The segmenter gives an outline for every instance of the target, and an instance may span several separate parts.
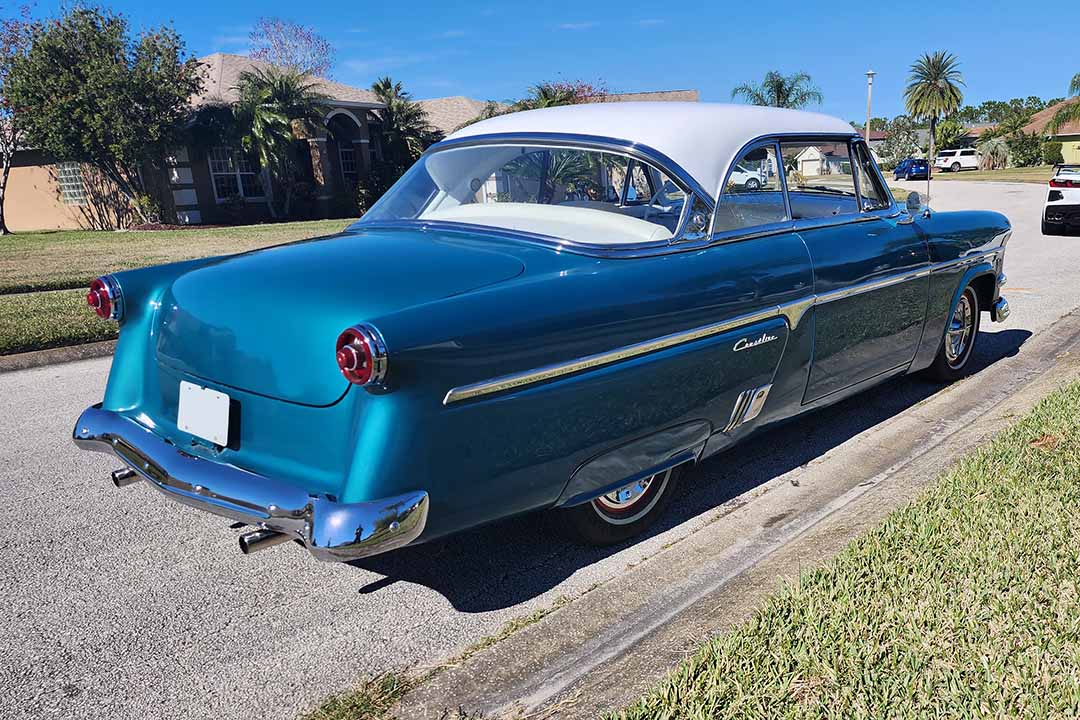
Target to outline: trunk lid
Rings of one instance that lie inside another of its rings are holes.
[[[179,276],[163,296],[157,322],[157,354],[159,362],[196,377],[265,396],[308,405],[330,405],[340,398],[349,386],[336,365],[334,343],[339,333],[352,324],[512,278],[524,271],[521,260],[481,240],[411,229],[356,232],[280,246],[230,257]]]

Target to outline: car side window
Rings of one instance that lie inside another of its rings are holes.
[[[782,222],[788,219],[786,207],[778,173],[779,169],[775,145],[770,145],[754,147],[744,152],[731,167],[718,203],[713,228],[714,233],[724,232]]]
[[[972,149],[973,150],[964,150],[960,152],[960,155],[966,157],[974,156],[976,152],[976,151]]]
[[[883,187],[874,168],[872,157],[863,143],[856,143],[855,151],[858,168],[859,189],[863,202],[863,210],[872,210],[890,208],[891,202],[887,189]]]
[[[781,148],[793,220],[825,218],[860,212],[848,142],[844,140],[782,142]]]

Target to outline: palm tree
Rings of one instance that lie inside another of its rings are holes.
[[[428,146],[441,139],[441,133],[430,126],[427,113],[421,105],[412,100],[411,94],[405,91],[401,82],[396,82],[388,77],[382,77],[372,84],[372,91],[386,107],[379,111],[382,121],[382,135],[384,155],[391,163],[404,167],[409,165],[417,159]]]
[[[578,97],[573,87],[564,83],[558,83],[544,82],[529,88],[529,95],[514,104],[514,110],[528,110],[569,105],[578,103]]]
[[[731,95],[732,99],[740,98],[753,105],[798,109],[802,108],[812,103],[820,105],[823,101],[823,96],[819,89],[812,84],[811,76],[801,71],[785,77],[777,71],[769,71],[761,84],[749,83],[740,85],[733,89]]]
[[[963,100],[963,94],[960,88],[964,84],[956,56],[946,51],[937,51],[932,54],[926,52],[910,67],[909,82],[905,90],[905,101],[908,114],[920,119],[929,120],[930,125],[929,140],[929,164],[932,169],[935,156],[935,133],[939,119],[950,115],[958,110]]]
[[[1080,121],[1080,98],[1065,105],[1058,110],[1047,126],[1047,132],[1052,133],[1056,133],[1061,126],[1067,123],[1075,121]],[[1068,93],[1070,97],[1080,96],[1080,73],[1076,73],[1071,80]]]
[[[282,213],[286,216],[290,213],[294,182],[297,176],[297,164],[293,149],[297,131],[305,125],[320,127],[328,109],[329,97],[318,91],[315,80],[292,69],[268,67],[241,72],[236,88],[240,97],[233,110],[243,150],[256,158],[261,166],[268,171],[271,183],[283,194]],[[280,216],[274,203],[268,204],[273,217]]]

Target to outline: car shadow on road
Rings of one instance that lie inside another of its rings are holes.
[[[470,613],[492,611],[516,605],[546,592],[573,575],[645,538],[605,548],[586,547],[569,539],[559,530],[557,513],[541,512],[512,518],[445,538],[351,563],[386,577],[360,588],[361,595],[376,592],[399,581],[420,584],[441,593],[458,611]],[[687,474],[663,517],[644,536],[653,537],[729,501],[771,479],[803,465],[849,439],[885,421],[939,391],[944,385],[917,376],[906,376],[754,436],[730,450],[711,457]],[[1013,329],[981,334],[971,361],[973,372],[985,372],[1001,359],[1015,355],[1031,335],[1030,331]]]

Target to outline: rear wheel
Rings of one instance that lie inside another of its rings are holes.
[[[980,325],[980,311],[977,294],[970,284],[965,289],[952,313],[946,326],[945,333],[937,356],[927,373],[940,381],[951,382],[963,377],[976,341]]]
[[[951,168],[950,168],[952,172],[958,172],[961,170],[961,166],[959,162],[954,162],[951,166]]]
[[[587,503],[562,510],[568,529],[578,539],[593,545],[605,546],[621,542],[641,533],[655,522],[669,502],[683,469],[679,466],[627,485],[597,498]]]
[[[755,178],[751,178],[746,181],[745,186],[746,190],[751,191],[756,191],[760,189],[761,184],[759,180]]]

